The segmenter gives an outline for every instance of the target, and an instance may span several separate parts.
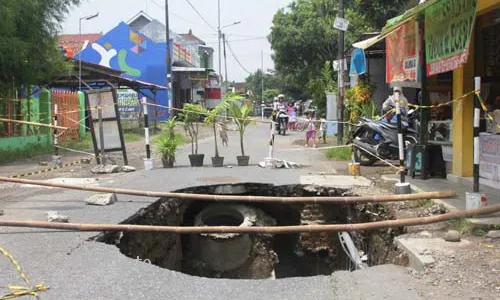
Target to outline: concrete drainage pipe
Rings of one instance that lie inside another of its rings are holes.
[[[208,265],[212,269],[216,271],[222,272],[236,269],[244,264],[248,258],[252,247],[252,242],[248,234],[220,233],[214,234],[201,234],[197,236],[199,248],[200,259]],[[254,225],[257,217],[256,211],[250,207],[242,205],[224,204],[215,204],[209,206],[200,212],[195,218],[194,226],[232,226],[249,227]]]

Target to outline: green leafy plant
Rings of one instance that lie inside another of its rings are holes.
[[[165,126],[166,132],[156,140],[157,151],[161,156],[162,161],[165,167],[172,167],[175,161],[175,157],[177,149],[181,142],[177,137],[175,133],[175,129],[178,124],[177,117],[175,117],[165,122]]]
[[[182,114],[183,121],[185,130],[191,140],[191,149],[192,154],[198,154],[198,146],[199,126],[202,122],[202,117],[208,114],[207,110],[198,104],[185,103],[183,109],[185,110]]]
[[[215,157],[219,157],[219,153],[217,139],[217,134],[218,132],[221,139],[223,145],[227,145],[228,138],[227,135],[227,127],[225,123],[221,117],[227,110],[229,106],[227,101],[220,101],[222,102],[212,110],[208,111],[206,117],[204,121],[207,124],[211,126],[214,134],[214,143]]]
[[[336,92],[337,90],[336,83],[333,79],[333,71],[331,65],[331,61],[326,61],[321,69],[320,76],[315,78],[310,79],[306,86],[307,89],[311,95],[312,95],[319,110],[319,113],[326,111],[326,94],[329,93]]]
[[[249,103],[244,103],[244,97],[237,94],[229,94],[225,97],[228,104],[228,108],[235,122],[240,135],[240,142],[241,152],[242,156],[245,156],[244,145],[244,134],[247,128],[253,121],[251,118],[254,110],[253,105]]]

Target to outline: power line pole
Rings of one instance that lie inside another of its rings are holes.
[[[226,42],[225,35],[223,32],[222,36],[223,40],[223,53],[224,57],[225,75],[225,84],[226,94],[228,90],[228,80],[227,63],[226,46]]]
[[[174,111],[172,109],[173,105],[173,93],[170,93],[171,89],[171,81],[170,83],[171,75],[171,71],[170,48],[169,19],[169,15],[168,0],[165,0],[165,14],[166,36],[166,76],[167,94],[169,110],[169,118],[171,119],[173,116],[172,112]]]
[[[264,71],[263,54],[263,50],[261,50],[261,98],[262,104],[264,101]]]
[[[344,31],[339,29],[339,39],[338,43],[339,43],[338,51],[339,61],[338,84],[338,112],[340,115],[338,118],[339,121],[338,126],[338,133],[337,135],[338,139],[338,143],[340,146],[343,142],[344,128],[343,124],[344,118],[344,86],[344,61],[343,63],[344,57]],[[339,7],[338,18],[344,18],[344,0],[339,0]]]
[[[218,44],[218,58],[219,56],[218,62],[219,64],[218,69],[220,86],[222,87],[222,68],[221,45],[221,9],[220,0],[218,0]]]

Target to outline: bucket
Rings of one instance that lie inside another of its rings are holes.
[[[360,163],[349,163],[348,166],[349,173],[353,176],[360,176]]]
[[[154,168],[154,159],[152,158],[144,158],[144,169],[147,170],[153,170]]]
[[[467,210],[472,209],[480,208],[482,204],[482,197],[485,196],[478,193],[466,193],[466,208]]]

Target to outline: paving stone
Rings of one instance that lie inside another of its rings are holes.
[[[116,194],[112,193],[99,193],[101,194],[96,194],[86,199],[85,202],[86,204],[91,205],[105,206],[110,205],[116,202],[117,200]]]
[[[461,239],[460,234],[458,231],[454,230],[449,230],[445,235],[444,240],[450,242],[460,242]]]
[[[120,172],[132,172],[136,171],[136,168],[132,166],[123,166],[121,167],[120,168]]]
[[[500,239],[500,230],[491,230],[487,233],[486,237],[488,238],[495,239]]]
[[[48,211],[47,213],[48,221],[51,222],[68,223],[69,221],[69,217],[64,215],[59,214],[57,211]]]

